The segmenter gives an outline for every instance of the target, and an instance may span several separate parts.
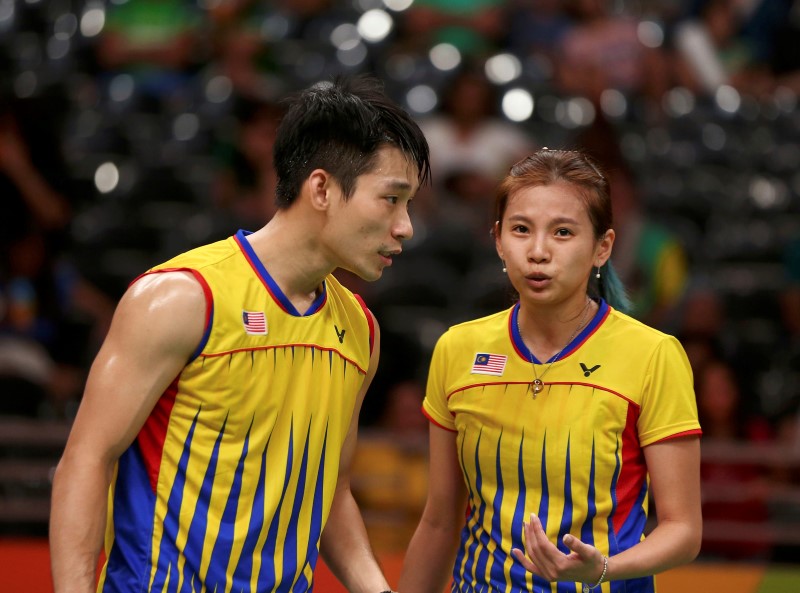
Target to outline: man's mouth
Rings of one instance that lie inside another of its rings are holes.
[[[378,252],[381,257],[386,265],[391,265],[393,257],[400,254],[401,250],[382,250]]]

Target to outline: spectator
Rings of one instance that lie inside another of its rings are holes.
[[[272,164],[272,152],[278,124],[284,109],[277,103],[243,99],[238,104],[236,133],[232,143],[219,143],[217,151],[219,166],[213,188],[213,200],[216,207],[231,216],[233,228],[256,228],[266,220],[270,220],[276,209],[275,200],[276,176]]]
[[[64,106],[53,93],[22,101],[7,100],[0,103],[0,201],[3,211],[0,222],[0,374],[7,396],[0,404],[5,412],[34,416],[44,413],[65,416],[78,398],[93,341],[103,336],[111,310],[104,295],[91,286],[69,263],[65,253],[72,214],[74,188],[59,150],[59,122],[55,116]]]
[[[334,57],[335,49],[331,42],[331,34],[341,25],[351,26],[361,14],[354,5],[330,0],[277,0],[273,2],[259,2],[252,0],[239,0],[233,3],[223,2],[212,8],[210,13],[216,34],[216,61],[221,70],[232,82],[236,93],[251,100],[274,101],[305,81],[314,82],[328,74],[340,73],[348,68]]]
[[[105,335],[113,310],[111,300],[83,278],[64,256],[47,252],[45,234],[32,230],[9,244],[0,261],[0,378],[4,394],[11,396],[0,403],[3,412],[34,416],[69,417],[75,410],[82,390],[88,364],[97,346]]]
[[[728,84],[745,94],[763,98],[770,95],[778,83],[774,70],[785,68],[776,52],[776,39],[783,39],[789,15],[790,2],[778,1],[768,1],[744,3],[733,0],[706,0],[701,2],[696,15],[679,23],[676,29],[674,44],[676,53],[675,68],[677,83],[699,94],[712,95],[720,85]],[[787,77],[784,82],[791,83],[792,74],[784,73],[780,77]]]
[[[605,166],[611,182],[611,194],[618,249],[614,253],[612,261],[629,292],[633,307],[631,314],[638,319],[659,329],[672,331],[676,315],[689,281],[690,263],[686,249],[676,234],[649,214],[644,206],[633,170],[622,153],[616,131],[599,111],[592,124],[576,136],[575,143]]]
[[[772,542],[766,538],[769,510],[767,498],[770,486],[769,469],[761,460],[732,458],[720,445],[740,445],[769,442],[772,437],[770,427],[764,418],[743,415],[739,384],[732,369],[721,360],[713,360],[697,371],[696,386],[699,418],[703,427],[705,455],[701,464],[701,474],[703,497],[702,511],[705,525],[702,549],[704,556],[728,561],[767,560],[770,556]],[[725,527],[731,522],[748,525],[752,528],[739,527],[735,532]]]
[[[193,4],[180,0],[137,0],[136,2],[110,3],[105,29],[98,43],[96,58],[107,79],[124,72],[134,78],[133,100],[140,108],[157,111],[176,102],[180,103],[186,100],[191,92],[192,75],[200,56],[201,38],[200,28],[202,14]]]
[[[494,223],[491,219],[491,200],[496,182],[515,161],[535,149],[536,142],[521,128],[499,117],[494,88],[475,63],[464,67],[448,82],[442,92],[441,105],[437,114],[421,119],[420,124],[430,145],[432,173],[436,184],[431,190],[437,193],[432,204],[434,215],[446,214],[446,220],[458,220],[459,224],[471,229],[481,239],[488,242],[488,231]]]
[[[53,185],[52,181],[68,179],[62,158],[58,150],[58,124],[52,116],[53,110],[63,108],[62,103],[50,102],[50,96],[41,99],[15,100],[0,98],[0,192],[3,215],[0,219],[0,240],[4,245],[13,240],[25,229],[35,226],[54,236],[64,231],[71,219],[71,205],[68,192],[60,191]]]
[[[413,45],[418,45],[423,51],[438,43],[449,43],[456,47],[461,53],[473,58],[483,56],[499,45],[504,33],[503,3],[499,0],[460,0],[456,2],[449,0],[416,0],[405,14],[406,40]]]
[[[563,0],[516,0],[509,2],[506,12],[508,33],[505,46],[520,57],[531,58],[538,69],[541,77],[547,80],[552,78],[556,64],[558,50],[565,36],[574,24],[572,19],[565,9]]]
[[[599,106],[602,92],[607,89],[615,89],[637,99],[647,99],[652,103],[659,104],[661,97],[669,86],[668,65],[666,56],[661,48],[646,46],[639,37],[639,21],[631,16],[612,13],[610,0],[570,0],[568,5],[576,24],[564,35],[556,62],[556,80],[558,88],[564,93],[587,97]]]

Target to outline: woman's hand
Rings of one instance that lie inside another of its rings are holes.
[[[524,524],[525,552],[516,548],[512,550],[512,554],[528,571],[545,579],[550,582],[561,581],[581,582],[593,584],[598,581],[603,571],[604,560],[600,550],[579,540],[571,534],[566,534],[563,538],[564,545],[571,551],[567,555],[548,539],[540,521],[535,514],[530,514],[530,523]]]

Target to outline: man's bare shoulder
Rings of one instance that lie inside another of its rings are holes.
[[[205,292],[200,282],[192,272],[181,270],[170,270],[144,274],[131,284],[122,299],[155,301],[153,305],[165,304],[169,301],[179,301],[186,304],[196,300],[200,304],[205,303]]]
[[[115,321],[125,332],[149,335],[153,340],[191,351],[197,346],[205,328],[207,296],[202,284],[192,273],[184,271],[166,271],[146,274],[131,284],[121,299],[115,314]]]

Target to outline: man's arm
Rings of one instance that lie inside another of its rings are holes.
[[[367,375],[357,397],[355,409],[342,451],[337,485],[329,516],[321,537],[321,551],[324,559],[331,570],[351,593],[379,593],[390,588],[373,554],[361,514],[350,489],[350,464],[356,448],[359,412],[364,398],[377,369],[379,357],[380,332],[377,321],[373,319],[375,329],[374,346]]]
[[[80,407],[53,481],[50,527],[51,568],[56,593],[87,593],[95,591],[96,568],[106,522],[108,489],[117,459],[132,442],[160,396],[178,374],[200,342],[204,330],[205,298],[200,284],[187,273],[173,272],[145,276],[131,286],[120,301],[107,336],[91,368]]]
[[[428,496],[421,520],[409,545],[405,558],[398,590],[402,593],[440,593],[445,590],[451,574],[458,544],[458,534],[464,520],[467,501],[466,489],[457,456],[456,433],[441,428],[431,423],[430,428],[430,456]]]

